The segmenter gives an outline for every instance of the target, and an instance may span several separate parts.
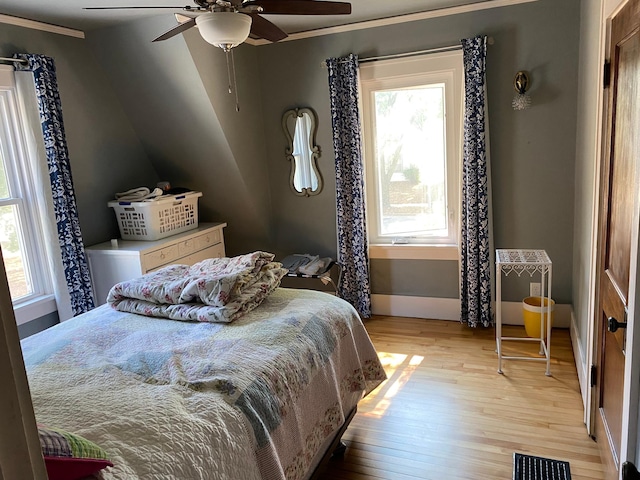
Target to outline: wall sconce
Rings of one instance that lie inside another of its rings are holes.
[[[520,71],[515,75],[514,82],[514,88],[516,92],[512,102],[512,106],[514,110],[521,110],[528,109],[531,104],[531,98],[526,92],[529,87],[530,82],[528,74],[524,71]]]

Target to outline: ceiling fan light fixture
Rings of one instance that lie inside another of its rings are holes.
[[[206,42],[219,47],[224,50],[228,50],[244,42],[249,36],[252,20],[250,16],[242,13],[234,12],[212,12],[200,15],[196,19],[196,23],[202,36]]]

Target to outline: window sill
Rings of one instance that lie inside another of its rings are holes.
[[[17,325],[21,325],[51,313],[57,311],[57,307],[54,295],[45,295],[26,301],[14,306],[14,312]]]
[[[457,245],[426,245],[420,244],[406,245],[379,244],[375,245],[369,245],[369,257],[373,259],[401,259],[424,260],[459,260],[459,251]]]

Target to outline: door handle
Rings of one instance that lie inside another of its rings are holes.
[[[625,322],[619,322],[613,317],[609,317],[607,322],[608,330],[609,332],[614,333],[620,328],[627,328],[627,323]]]

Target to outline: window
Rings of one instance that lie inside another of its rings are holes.
[[[35,190],[30,172],[23,125],[23,119],[18,104],[13,70],[7,66],[0,66],[0,242],[12,300],[15,308],[31,303],[52,291],[48,274],[46,272],[46,257],[36,201]]]
[[[462,118],[463,78],[462,51],[456,51],[415,57],[366,63],[361,66],[360,76],[362,95],[368,231],[370,245],[392,247],[406,245],[458,246],[460,171]]]

